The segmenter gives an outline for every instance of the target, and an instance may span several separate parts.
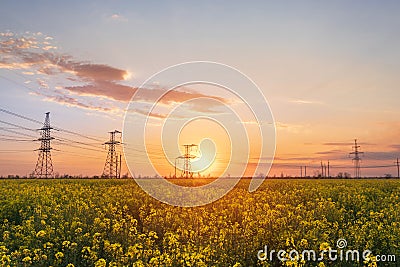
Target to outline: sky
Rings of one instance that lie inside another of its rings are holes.
[[[102,173],[107,153],[104,143],[108,140],[110,131],[123,129],[125,113],[131,106],[129,102],[141,84],[154,74],[170,66],[190,61],[214,61],[231,66],[251,78],[265,96],[272,112],[276,129],[276,153],[269,176],[300,175],[300,166],[308,166],[307,175],[318,175],[321,171],[319,165],[330,163],[332,176],[342,172],[353,173],[351,156],[352,142],[357,138],[363,152],[361,165],[372,167],[362,169],[362,175],[398,175],[394,162],[400,155],[399,89],[400,49],[400,3],[396,1],[295,1],[254,1],[250,3],[239,1],[108,1],[1,1],[0,8],[0,109],[43,122],[45,112],[50,112],[51,124],[55,127],[52,156],[54,169],[59,174],[82,175],[98,175]],[[29,175],[34,169],[40,143],[32,140],[39,137],[40,124],[0,111],[0,175]],[[168,107],[184,106],[180,116],[220,114],[224,104],[236,103],[233,97],[217,90],[199,86],[187,86],[176,90],[159,104],[157,123],[166,118]],[[209,121],[197,121],[177,139],[179,150],[174,155],[184,152],[181,145],[188,142],[200,145],[204,138],[214,139],[209,153],[217,153],[213,166],[202,171],[203,175],[222,175],[229,160],[229,137],[222,128]],[[157,142],[159,136],[150,136],[149,151],[138,150],[131,138],[124,136],[125,155],[133,161],[130,175],[152,176],[156,172],[141,164],[144,156],[157,165],[157,174],[167,176],[174,172],[173,159],[165,160],[163,149]],[[146,89],[137,103],[149,104],[149,98],[166,84],[158,84]],[[261,141],[250,133],[249,142],[252,147],[245,155],[262,160],[257,153]],[[217,105],[209,101],[184,104],[196,97],[206,97],[220,101]],[[136,117],[144,112],[136,105],[132,111]],[[123,164],[122,173],[129,173],[128,167]]]

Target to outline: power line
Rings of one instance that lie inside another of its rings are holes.
[[[12,138],[22,138],[20,136],[5,134],[0,134],[1,137]]]
[[[31,150],[22,150],[24,149],[19,150],[13,149],[15,150],[0,150],[0,153],[12,153],[27,152],[34,152]]]
[[[76,132],[65,129],[58,127],[53,127],[55,131],[56,130],[61,131],[74,135],[82,137],[87,139],[96,140],[94,141],[103,142],[100,139],[81,134]],[[25,119],[29,121],[41,124],[41,122],[39,121],[20,114],[4,109],[0,109],[0,111],[20,118]],[[2,78],[17,85],[19,85],[25,88],[29,91],[31,91],[35,92],[37,91],[25,85],[8,78],[1,75],[0,74],[0,78]],[[26,77],[20,76],[22,77],[26,79]]]
[[[21,129],[22,129],[35,132],[38,130],[30,128],[29,128],[22,126],[12,123],[7,122],[2,120],[0,120],[0,124],[1,123],[12,126],[17,127]]]
[[[20,83],[8,78],[3,76],[4,75],[0,75],[0,78],[4,79],[16,85],[21,86],[28,90],[28,91],[37,93],[37,91],[36,90],[29,87],[25,85]]]
[[[30,137],[35,138],[37,138],[37,136],[29,135],[30,134],[21,133],[16,131],[10,130],[6,130],[8,129],[2,128],[0,126],[0,130],[7,132],[16,134],[22,136]]]
[[[102,142],[102,140],[92,137],[88,136],[75,132],[61,128],[57,127],[54,127],[54,129],[60,131],[74,135],[82,137],[87,139],[96,141],[101,142]]]
[[[363,169],[378,168],[385,168],[389,167],[393,167],[397,166],[393,164],[391,165],[387,165],[371,166],[365,166],[359,167]]]
[[[31,142],[36,140],[21,139],[5,138],[0,138],[0,141],[16,142]]]
[[[100,146],[101,140],[87,135],[57,127],[52,127],[59,131],[67,134],[71,134],[95,141],[91,143],[56,135],[55,141],[54,143],[64,146],[73,147],[79,149],[97,152],[103,152]],[[9,142],[29,142],[38,141],[37,137],[20,131],[25,131],[36,132],[43,129],[34,129],[18,124],[2,120],[0,120],[0,123],[10,127],[0,127],[0,131],[10,133],[10,135],[0,134],[0,141]],[[141,162],[140,158],[143,153],[153,159],[165,159],[166,155],[161,151],[155,150],[160,146],[156,144],[147,144],[145,145],[151,149],[145,150],[138,149],[134,147],[130,147],[130,144],[122,144],[124,147],[125,154],[138,158],[137,162]],[[305,166],[305,165],[281,163],[273,164],[274,167],[297,168],[304,168],[304,173],[306,176],[306,168],[317,169],[322,167],[317,165],[313,159],[314,164]],[[358,176],[360,176],[360,169],[369,169],[390,168],[397,167],[399,170],[399,163],[395,162],[391,164],[385,164],[383,161],[382,164],[362,166],[358,165]],[[0,108],[0,112],[37,124],[41,123],[38,120],[19,114],[3,108]],[[331,165],[328,161],[328,174],[326,168],[326,164],[322,166],[323,176],[330,175],[330,169],[346,169],[352,167],[347,165]],[[365,154],[366,158],[374,159],[379,161],[383,159],[389,159],[389,155],[371,154]],[[360,154],[364,153],[360,151],[356,139],[353,148],[355,151],[349,154],[354,155],[353,161],[355,161],[357,157],[361,161]],[[0,150],[1,153],[8,153],[31,152],[31,150],[13,150]],[[68,152],[60,149],[60,153],[68,153],[73,154],[73,152]],[[24,138],[23,137],[33,138],[32,140]],[[74,153],[77,155],[83,155],[80,153]],[[332,160],[340,160],[335,158]],[[190,168],[186,169],[190,172]],[[355,173],[355,177],[357,177],[357,173]],[[228,163],[231,161],[225,161]],[[354,162],[356,167],[356,162]]]
[[[84,156],[84,158],[90,158],[98,160],[102,160],[104,158],[102,157],[97,157],[92,155],[80,153],[79,151],[79,153],[70,151],[63,150],[59,150],[57,151],[62,153],[60,154],[67,154],[79,156]],[[54,154],[59,154],[57,153],[56,153]]]
[[[94,143],[90,143],[74,140],[64,137],[55,138],[57,141],[53,143],[55,143],[63,146],[63,145],[80,149],[93,151],[98,152],[103,152],[99,145],[95,145]],[[0,113],[1,112],[32,122],[37,123],[41,123],[36,120],[20,114],[4,109],[0,109]],[[19,129],[36,132],[36,129],[28,128],[18,124],[12,123],[6,121],[0,120],[0,123],[15,127],[15,129]],[[31,135],[15,131],[14,131],[9,128],[2,127],[0,130],[18,135],[31,137],[36,139],[30,140],[25,141],[37,141],[36,136]],[[4,141],[23,141],[18,139],[13,136],[6,136],[11,138],[3,138]],[[95,140],[99,140],[82,134],[76,133],[78,135],[84,137]],[[60,128],[59,129],[65,132],[71,133],[75,133],[71,131]],[[76,144],[70,144],[74,142]],[[88,145],[90,147],[84,147]]]
[[[98,152],[105,152],[99,149],[95,149],[86,147],[83,147],[78,145],[74,145],[67,142],[64,142],[60,141],[58,142],[54,142],[52,143],[58,144],[64,146],[64,145],[70,147],[72,147],[80,149],[88,150]],[[54,140],[58,140],[60,139],[56,139]]]
[[[39,121],[20,114],[1,108],[0,107],[0,112],[1,112],[14,116],[33,122],[40,124],[42,123]],[[101,142],[101,140],[100,139],[96,139],[77,133],[64,129],[56,127],[52,127],[55,129],[53,130],[63,131],[68,133],[95,140]],[[8,78],[1,75],[0,74],[0,78],[2,78],[17,85],[19,85],[25,88],[30,91],[36,92],[35,90],[25,85]],[[22,77],[26,79],[26,77],[24,77],[19,74]]]
[[[30,121],[38,124],[42,124],[43,123],[39,121],[34,119],[30,118],[27,117],[10,111],[0,108],[0,112],[1,112],[14,116]]]
[[[70,142],[83,145],[92,147],[99,148],[99,146],[97,145],[92,144],[78,141],[73,140],[66,138],[61,138],[57,137],[54,139],[62,142]]]
[[[60,127],[54,126],[53,129],[59,131],[82,137],[88,139],[100,142],[101,144],[102,140],[76,132],[70,130],[64,129]],[[32,118],[16,113],[2,108],[1,107],[0,112],[1,112],[14,116],[20,118],[33,122],[41,124],[41,122]]]

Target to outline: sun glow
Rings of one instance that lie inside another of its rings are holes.
[[[132,72],[131,72],[128,70],[126,70],[124,75],[123,76],[123,80],[125,80],[126,81],[131,79],[133,75]]]

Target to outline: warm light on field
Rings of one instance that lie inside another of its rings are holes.
[[[61,180],[0,180],[0,191],[2,206],[0,212],[1,259],[9,265],[23,263],[28,266],[106,266],[110,264],[121,266],[196,266],[224,266],[260,266],[264,264],[280,266],[275,253],[272,260],[259,260],[257,252],[267,245],[269,249],[282,249],[286,251],[312,249],[319,255],[320,250],[330,247],[336,249],[338,239],[347,239],[347,249],[369,249],[374,255],[398,255],[399,234],[398,219],[395,215],[399,213],[399,181],[363,180],[267,180],[255,194],[247,191],[249,180],[241,181],[233,191],[214,203],[197,208],[180,208],[163,204],[145,194],[133,180],[110,180],[67,179]],[[177,184],[185,186],[196,186],[198,181],[211,179],[175,179]],[[291,266],[301,266],[305,263],[315,267],[319,262],[299,259],[290,261]],[[341,261],[332,262],[325,256],[321,261],[326,266],[334,266]],[[364,266],[375,266],[376,258],[372,256]],[[354,266],[357,261],[347,262]],[[374,201],[377,196],[381,201]]]
[[[189,123],[182,129],[179,141],[180,144],[188,144],[193,143],[199,145],[195,151],[194,156],[210,159],[216,158],[211,162],[204,162],[204,166],[210,166],[207,168],[200,172],[204,176],[210,175],[216,177],[223,174],[230,159],[231,149],[231,140],[226,130],[219,124],[214,121],[206,119],[197,119]],[[215,147],[211,146],[201,146],[203,139],[210,139]],[[182,155],[184,152],[182,145],[180,148]],[[193,164],[196,164],[196,160],[199,160],[199,158],[193,160]]]

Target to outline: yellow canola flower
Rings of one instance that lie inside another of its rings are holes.
[[[41,229],[38,233],[37,231],[36,237],[41,238],[45,237],[46,235],[46,231],[42,230]]]

